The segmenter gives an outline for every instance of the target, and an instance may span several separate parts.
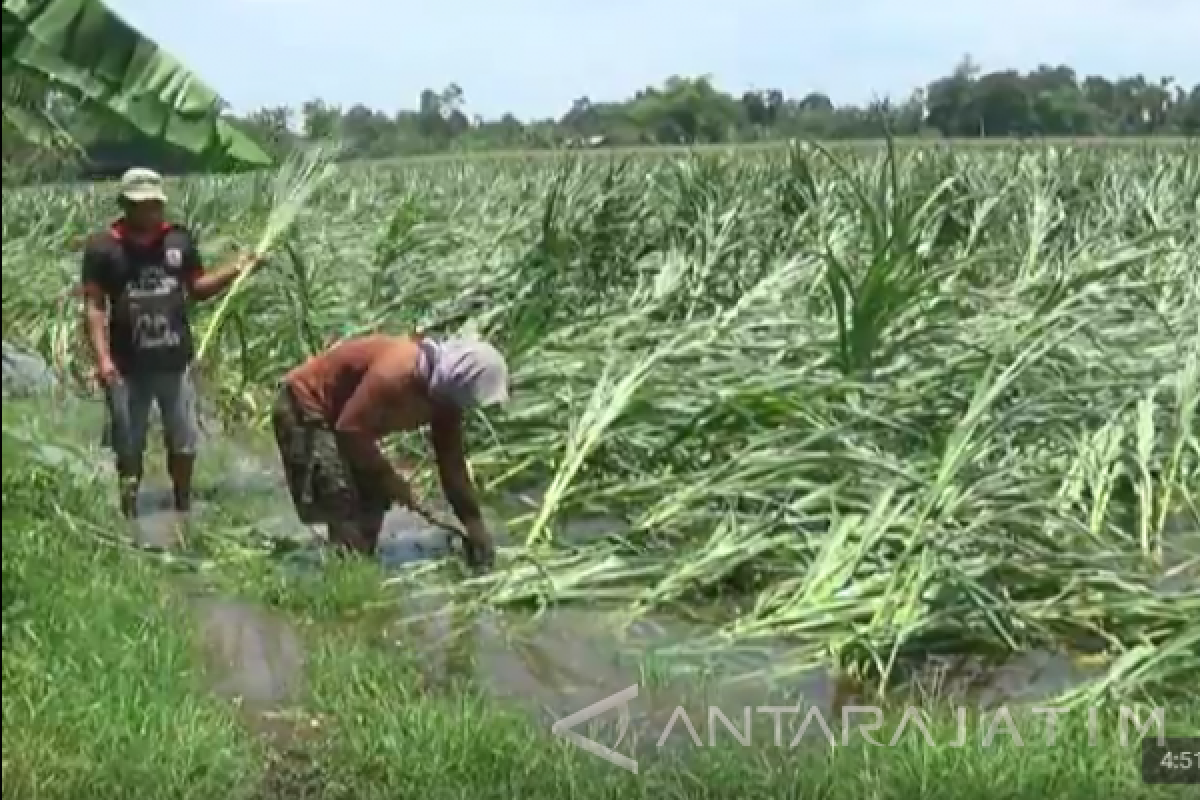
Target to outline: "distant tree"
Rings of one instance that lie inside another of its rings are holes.
[[[458,83],[421,91],[416,108],[388,113],[357,104],[344,111],[316,97],[295,110],[268,107],[246,115],[238,124],[277,158],[300,142],[339,135],[346,144],[346,158],[379,158],[409,154],[508,148],[554,148],[600,140],[609,145],[695,144],[811,137],[827,139],[877,138],[887,132],[899,136],[940,135],[950,137],[1092,135],[1200,135],[1200,84],[1187,90],[1170,76],[1152,80],[1140,75],[1109,78],[1092,74],[1081,79],[1070,65],[1041,65],[1027,73],[1007,69],[984,73],[968,55],[946,76],[914,89],[905,100],[876,99],[863,106],[838,105],[827,95],[815,90],[790,99],[778,88],[749,90],[735,96],[719,90],[708,76],[669,76],[661,85],[644,87],[623,101],[598,102],[586,95],[578,97],[560,118],[523,122],[510,113],[493,120],[468,114],[465,92]],[[85,148],[88,157],[103,170],[136,158],[176,172],[196,168],[196,161],[173,155],[134,129],[115,130],[91,123],[94,117],[78,114],[69,97],[41,90],[41,94],[27,92],[26,106],[60,121]],[[5,180],[35,180],[81,173],[67,157],[34,153],[18,137],[4,137]]]
[[[304,103],[301,110],[302,118],[302,127],[305,138],[312,140],[320,140],[334,137],[340,132],[341,112],[339,108],[327,106],[323,100],[317,98]]]

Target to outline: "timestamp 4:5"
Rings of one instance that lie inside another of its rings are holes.
[[[1167,737],[1160,744],[1157,738],[1148,738],[1142,740],[1141,771],[1143,782],[1147,784],[1168,785],[1200,785],[1200,737]]]

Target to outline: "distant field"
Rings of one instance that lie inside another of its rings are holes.
[[[679,146],[660,145],[648,146],[509,150],[466,151],[406,156],[378,160],[350,162],[355,165],[431,165],[460,162],[541,162],[578,156],[585,159],[613,159],[625,157],[674,157],[698,154],[720,155],[783,154],[793,142],[797,143],[804,140]],[[1149,148],[1166,152],[1193,149],[1200,153],[1200,138],[1165,137],[1111,137],[1048,138],[1023,140],[1003,139],[952,139],[908,138],[895,140],[901,150],[923,149],[964,150],[998,152],[1021,149],[1031,150],[1068,147],[1094,151],[1100,149],[1125,152]],[[833,152],[860,153],[882,149],[886,141],[881,140],[821,141],[819,145]],[[41,184],[42,189],[86,183],[98,187],[116,184],[113,179]],[[185,177],[169,179],[173,181],[187,181]],[[33,187],[14,187],[14,192]]]
[[[473,152],[469,151],[402,157],[387,161],[437,161],[467,159],[533,159],[574,155],[610,156],[629,155],[686,155],[690,153],[765,152],[785,149],[790,145],[787,140],[756,143],[711,144],[688,146],[659,145],[645,146],[511,150]],[[908,138],[895,140],[902,148],[923,147],[979,148],[986,149],[1058,147],[1069,146],[1076,147],[1134,149],[1148,146],[1160,148],[1200,147],[1200,139],[1183,137],[1051,137],[1025,140],[992,138],[988,139],[954,139]],[[876,149],[884,146],[884,140],[840,140],[819,142],[822,146],[835,151]]]

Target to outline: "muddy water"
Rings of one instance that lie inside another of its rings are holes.
[[[639,695],[628,704],[630,724],[619,750],[633,754],[686,750],[694,745],[690,732],[672,713],[682,706],[706,747],[712,735],[726,742],[733,734],[709,718],[709,708],[718,707],[739,731],[745,732],[745,709],[750,709],[753,741],[769,745],[775,736],[772,718],[758,709],[765,707],[801,709],[800,713],[783,713],[783,736],[790,742],[808,710],[814,708],[835,732],[845,705],[875,705],[875,700],[818,666],[799,663],[783,641],[729,649],[705,658],[680,655],[690,641],[710,635],[712,629],[663,616],[630,620],[585,609],[561,609],[535,616],[521,612],[482,610],[472,614],[451,605],[436,590],[406,597],[393,618],[362,635],[384,635],[397,649],[398,660],[418,652],[428,683],[453,693],[463,681],[486,691],[502,704],[525,713],[548,732],[554,722],[629,687],[638,686]],[[189,595],[203,642],[214,689],[244,712],[249,725],[283,747],[319,731],[319,724],[295,706],[302,691],[304,656],[301,637],[282,617],[255,606],[193,590]],[[996,669],[965,658],[933,666],[918,678],[917,700],[923,693],[967,705],[989,707],[1030,703],[1049,698],[1100,674],[1104,666],[1083,666],[1066,654],[1035,652],[1024,654]],[[443,555],[450,546],[443,533],[425,527],[409,514],[390,514],[381,557],[392,564]],[[177,519],[164,509],[170,493],[151,490],[145,493],[143,527],[158,534],[165,547]],[[576,730],[599,742],[615,742],[618,736],[612,710]],[[814,723],[804,733],[816,744],[825,733]]]
[[[220,678],[216,687],[220,693],[240,698],[240,704],[251,711],[262,712],[280,709],[292,697],[303,663],[302,644],[296,632],[281,618],[258,608],[219,597],[198,595],[191,600],[199,620],[202,637],[210,647],[214,663],[220,665]]]
[[[408,604],[409,615],[391,622],[385,632],[399,649],[420,648],[428,677],[435,683],[466,679],[507,705],[532,715],[548,729],[558,719],[635,684],[639,687],[638,699],[630,703],[631,729],[634,745],[659,737],[675,706],[682,705],[692,714],[712,703],[736,712],[740,707],[791,703],[819,707],[827,716],[838,701],[839,688],[829,674],[816,668],[793,671],[788,647],[780,643],[749,649],[730,649],[705,660],[669,658],[661,651],[686,643],[708,632],[701,627],[663,616],[627,620],[614,615],[578,609],[557,610],[537,616],[508,612],[485,611],[471,617],[436,607],[436,595]]]
[[[313,721],[293,705],[302,690],[304,662],[303,646],[299,635],[282,617],[251,605],[195,591],[190,600],[200,633],[206,663],[214,691],[230,700],[242,713],[252,728],[282,744],[291,742],[308,728],[315,728]]]
[[[513,613],[481,613],[469,618],[442,606],[432,596],[426,599],[424,613],[385,623],[380,632],[396,645],[398,660],[418,651],[429,684],[453,693],[464,680],[490,694],[503,705],[526,713],[548,732],[555,721],[635,684],[639,695],[629,702],[630,724],[623,752],[649,752],[665,745],[668,751],[692,745],[686,728],[670,717],[681,706],[703,740],[709,740],[709,707],[717,707],[742,731],[745,709],[751,709],[754,741],[768,743],[773,735],[771,719],[758,709],[769,706],[801,709],[801,713],[782,716],[789,742],[807,710],[815,708],[833,728],[846,705],[874,703],[821,668],[796,669],[783,642],[751,649],[730,649],[708,660],[659,657],[658,653],[706,632],[701,628],[663,617],[626,622],[610,615],[580,610],[561,610],[535,617]],[[253,728],[284,744],[319,730],[319,724],[294,706],[302,690],[304,655],[300,636],[283,618],[247,604],[197,592],[190,595],[213,680],[213,689],[239,707]],[[947,664],[942,682],[928,684],[931,694],[966,696],[972,706],[1033,702],[1056,694],[1092,676],[1097,670],[1078,666],[1066,656],[1038,652],[1025,655],[999,669],[973,671],[970,664]],[[580,731],[600,741],[613,741],[611,711]],[[818,738],[824,733],[814,724],[804,735]],[[730,734],[720,727],[715,735],[726,738]]]
[[[632,623],[593,611],[566,610],[535,617],[516,612],[488,612],[469,619],[455,616],[445,598],[435,592],[412,598],[380,632],[405,651],[420,651],[427,678],[449,688],[463,679],[541,720],[546,725],[592,702],[638,682],[643,702],[635,715],[635,737],[657,736],[676,705],[703,702],[727,706],[804,703],[830,714],[843,691],[825,671],[814,669],[787,672],[788,652],[782,644],[743,651],[729,650],[707,663],[657,656],[657,651],[685,644],[709,631],[668,617],[644,618]],[[304,665],[297,635],[279,618],[235,601],[208,596],[192,602],[209,652],[221,654],[209,661],[218,676],[213,687],[251,714],[256,726],[285,737],[304,724],[285,712]],[[451,534],[432,527],[408,511],[393,510],[385,518],[378,556],[386,567],[449,556],[456,546]],[[171,547],[181,522],[171,511],[169,491],[149,486],[140,496],[140,538]],[[223,471],[223,484],[275,493],[272,503],[286,516],[291,507],[281,480],[252,459],[243,459],[241,469]],[[620,521],[595,516],[568,521],[564,533],[576,541],[612,534]],[[502,522],[509,509],[488,515],[499,545],[512,543]]]
[[[532,714],[548,729],[553,722],[635,684],[639,695],[629,703],[631,740],[635,750],[655,749],[666,732],[666,746],[687,745],[690,737],[680,722],[670,723],[676,707],[682,707],[707,743],[710,707],[718,708],[741,730],[747,708],[756,726],[755,742],[771,739],[771,718],[754,709],[769,707],[801,709],[800,715],[784,715],[784,731],[794,731],[811,708],[833,727],[846,705],[877,705],[877,699],[818,665],[800,661],[795,650],[783,641],[758,643],[753,647],[732,647],[704,658],[681,655],[689,642],[711,635],[711,629],[663,616],[630,620],[587,610],[556,610],[537,617],[508,613],[483,612],[472,618],[454,617],[451,611],[426,608],[423,612],[392,622],[388,632],[398,648],[419,648],[432,678],[465,678],[510,705]],[[1084,666],[1068,655],[1040,651],[1023,654],[999,668],[986,668],[967,659],[928,666],[906,690],[916,702],[935,697],[967,706],[992,707],[1002,704],[1025,704],[1044,700],[1098,675],[1102,666]],[[819,726],[809,726],[805,736],[823,736]],[[423,604],[437,606],[432,596]],[[717,736],[729,735],[720,727]]]

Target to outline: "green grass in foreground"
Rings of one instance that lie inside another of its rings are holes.
[[[116,528],[111,503],[94,499],[109,489],[102,476],[90,481],[44,461],[23,441],[9,436],[7,407],[3,454],[3,678],[3,797],[8,798],[217,798],[275,800],[282,798],[547,798],[874,798],[1163,798],[1186,797],[1185,787],[1142,787],[1137,772],[1137,750],[1113,742],[1114,725],[1101,719],[1099,743],[1089,747],[1079,714],[1063,719],[1055,748],[1039,747],[1041,727],[1018,749],[999,736],[993,747],[931,748],[912,735],[895,749],[874,748],[857,739],[832,751],[774,748],[759,727],[753,749],[742,749],[724,734],[725,748],[684,751],[685,762],[653,753],[641,758],[642,774],[630,775],[549,736],[523,715],[506,710],[469,689],[441,690],[421,682],[417,651],[400,651],[361,634],[354,626],[306,626],[306,685],[298,700],[305,716],[320,723],[288,754],[274,753],[245,727],[230,704],[207,690],[188,611],[169,574],[155,561],[118,547],[92,533]],[[345,565],[330,577],[341,602],[327,603],[313,579],[278,596],[296,615],[310,608],[325,620],[351,596],[346,582],[377,583],[378,573],[361,565]],[[1167,723],[1177,733],[1200,728],[1200,704],[1170,711]],[[942,718],[933,729],[934,742],[949,742],[954,736]],[[686,741],[678,728],[671,740]],[[880,738],[889,739],[894,720]]]
[[[75,486],[55,469],[35,463],[9,437],[6,427],[3,452],[3,735],[3,796],[7,798],[230,797],[263,759],[253,737],[237,722],[228,706],[202,691],[184,611],[171,598],[158,567],[90,536],[86,525],[112,523],[112,519],[96,512],[75,516],[79,510],[98,505],[87,497],[102,486]]]

